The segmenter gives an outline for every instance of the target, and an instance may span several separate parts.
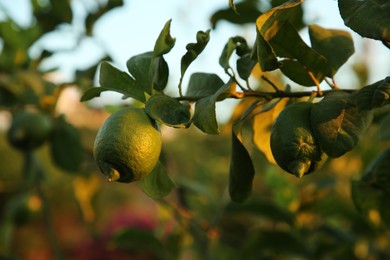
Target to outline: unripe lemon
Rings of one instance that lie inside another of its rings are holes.
[[[312,172],[321,167],[326,159],[326,155],[321,150],[312,132],[310,124],[310,115],[312,103],[308,102],[298,102],[287,106],[279,115],[272,126],[270,143],[272,153],[278,165],[286,171],[299,177]]]
[[[42,145],[48,138],[51,132],[52,128],[52,123],[49,117],[42,113],[37,111],[23,111],[14,114],[11,125],[7,133],[7,140],[14,148],[25,151],[30,151]]]
[[[107,119],[98,132],[95,140],[93,153],[96,161],[103,174],[107,177],[109,181],[128,182],[136,181],[140,180],[151,172],[157,163],[160,155],[162,143],[161,135],[157,124],[145,113],[144,109],[132,108],[125,108],[114,113]]]

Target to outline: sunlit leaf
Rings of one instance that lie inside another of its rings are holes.
[[[203,73],[193,73],[190,78],[188,85],[186,96],[197,98],[206,97],[212,95],[218,91],[224,84],[222,80],[219,76],[215,74]]]
[[[167,21],[159,35],[154,47],[153,55],[154,57],[158,57],[163,55],[167,53],[174,47],[175,43],[175,39],[171,37],[170,32],[171,19]]]
[[[255,173],[255,170],[250,155],[246,149],[242,142],[238,137],[233,128],[232,130],[232,147],[230,164],[229,175],[229,194],[232,201],[239,203],[243,202],[251,195],[252,191],[252,184]]]
[[[84,157],[83,150],[80,133],[78,129],[66,121],[64,116],[61,116],[55,120],[53,129],[50,137],[50,141],[51,155],[53,160],[58,167],[68,172],[75,172],[79,170]]]
[[[148,114],[152,118],[161,122],[169,126],[180,128],[185,128],[189,127],[190,123],[190,106],[187,104],[183,104],[171,97],[164,95],[154,95],[146,102],[145,110]]]
[[[339,0],[338,4],[341,16],[343,19],[345,24],[353,30],[361,35],[361,36],[388,42],[390,41],[390,2],[386,0],[367,0],[363,1],[357,0]]]
[[[143,192],[150,197],[154,199],[162,198],[170,193],[174,189],[175,185],[169,177],[165,168],[160,161],[159,161],[155,167],[152,172],[142,179],[139,183]]]
[[[284,108],[288,102],[289,99],[285,98],[274,104],[270,107],[266,108],[261,112],[256,115],[253,120],[253,141],[256,146],[265,156],[270,163],[276,164],[275,160],[272,154],[270,144],[271,128],[275,120],[279,114]]]
[[[349,58],[354,52],[354,46],[353,41],[351,35],[347,32],[342,30],[326,29],[320,26],[316,25],[309,25],[309,32],[312,48],[322,55],[327,59],[328,69],[327,76],[332,77],[337,71]]]
[[[186,52],[181,59],[181,78],[184,76],[185,72],[193,61],[198,57],[198,56],[204,49],[208,43],[210,38],[209,34],[210,30],[205,31],[207,32],[199,31],[197,33],[196,38],[197,42],[195,43],[190,43],[186,45],[187,52]]]
[[[147,52],[131,57],[126,63],[129,73],[135,78],[136,84],[139,88],[143,88],[146,93],[151,94],[152,92],[152,80],[150,77],[150,72],[149,72],[151,65],[153,54],[153,52]]]
[[[195,109],[195,113],[192,119],[193,123],[201,130],[206,133],[211,134],[219,134],[218,125],[216,118],[215,103],[219,100],[220,96],[227,92],[231,87],[231,81],[219,88],[220,89],[210,96],[202,98],[196,102]]]
[[[385,79],[376,82],[370,85],[366,86],[359,90],[359,91],[356,95],[357,104],[360,110],[369,110],[381,107],[385,105],[390,104],[390,77],[386,77]]]
[[[106,61],[102,61],[100,69],[100,76],[99,80],[101,87],[120,93],[126,96],[126,97],[130,97],[142,102],[145,102],[146,99],[144,93],[143,88],[139,87],[136,83],[134,79],[128,74],[116,68]],[[100,90],[99,94],[102,92]]]

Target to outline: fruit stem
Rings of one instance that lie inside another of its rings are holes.
[[[117,170],[113,169],[111,169],[109,175],[108,180],[107,178],[108,182],[114,182],[118,180],[119,180],[120,176],[120,174]]]

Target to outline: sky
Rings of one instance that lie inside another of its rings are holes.
[[[196,31],[212,29],[208,19],[216,10],[228,7],[228,0],[125,0],[124,6],[111,11],[98,21],[94,28],[94,39],[88,39],[78,42],[74,36],[78,29],[75,25],[76,32],[62,26],[59,33],[50,35],[33,46],[31,53],[37,52],[44,46],[67,48],[77,47],[74,51],[65,53],[47,61],[44,65],[48,67],[59,64],[63,79],[67,80],[71,77],[75,68],[85,68],[98,59],[103,55],[103,49],[113,57],[115,66],[126,71],[126,62],[130,57],[153,49],[154,43],[166,21],[172,18],[171,27],[171,34],[176,40],[175,48],[165,57],[170,67],[170,77],[168,90],[175,95],[180,75],[180,58],[186,51],[185,46],[189,43],[195,41]],[[361,52],[368,50],[362,47],[369,45],[368,51],[372,52],[372,57],[369,61],[371,65],[375,69],[369,81],[373,82],[382,79],[389,74],[389,56],[389,52],[378,42],[371,40],[361,40],[361,37],[345,27],[339,13],[336,0],[306,0],[303,7],[307,9],[305,18],[307,22],[317,24],[327,28],[336,28],[350,31],[355,41],[356,54],[352,59],[358,59]],[[203,72],[216,73],[224,80],[228,78],[218,64],[218,59],[224,45],[230,37],[238,35],[245,37],[249,43],[253,42],[255,35],[255,25],[236,26],[226,22],[220,22],[215,29],[211,31],[209,44],[204,51],[188,70],[183,85],[187,82],[190,74],[194,72]],[[7,10],[16,21],[23,26],[31,23],[29,0],[0,0],[0,19],[2,19],[1,8]],[[73,0],[73,8],[77,15],[74,24],[82,24],[85,7],[93,7],[96,0]],[[113,93],[103,93],[102,98],[96,99],[91,104],[102,105],[119,101],[121,96]],[[351,72],[346,65],[336,76],[339,85],[347,88],[350,83],[350,78],[343,76]],[[237,101],[224,101],[225,105],[217,105],[217,112],[223,121],[230,115],[225,109]],[[307,30],[301,33],[304,40],[308,41]]]

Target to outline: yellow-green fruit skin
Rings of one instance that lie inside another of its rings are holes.
[[[114,180],[127,183],[140,180],[150,173],[154,168],[158,161],[161,150],[162,144],[161,134],[157,125],[145,112],[144,109],[134,108],[125,108],[114,113],[108,118],[99,130],[95,139],[94,148],[94,157],[101,171],[110,181]],[[118,174],[119,172],[119,176],[114,176]]]
[[[310,125],[310,114],[312,103],[308,102],[297,102],[286,107],[279,115],[272,126],[270,143],[272,153],[278,165],[284,170],[299,177],[312,172],[321,167],[326,159],[326,157],[319,147],[313,135]]]
[[[19,150],[26,151],[30,151],[35,149],[42,145],[48,138],[51,132],[52,128],[52,123],[49,117],[42,113],[37,111],[22,111],[14,114],[11,125],[7,133],[7,139],[11,146]]]

